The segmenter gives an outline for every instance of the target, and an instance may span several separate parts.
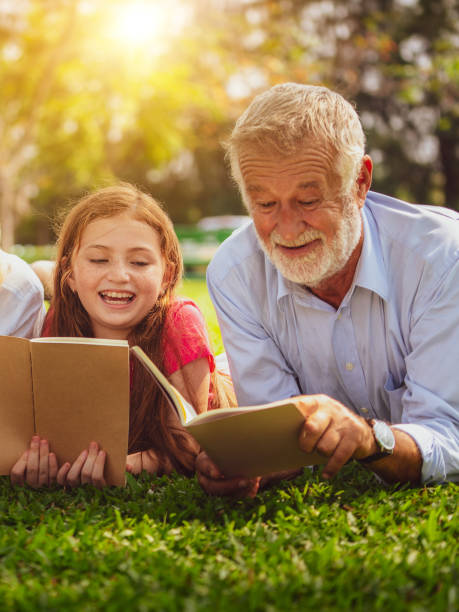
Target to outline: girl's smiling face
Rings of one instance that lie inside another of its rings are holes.
[[[160,246],[160,238],[158,232],[146,223],[138,220],[126,213],[111,217],[98,219],[90,223],[83,232],[79,246],[72,256],[69,286],[77,294],[91,321],[94,334],[96,338],[126,339],[130,332],[147,314],[154,306],[163,288],[165,266]]]

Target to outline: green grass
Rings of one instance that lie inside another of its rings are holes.
[[[457,487],[453,485],[409,490],[385,489],[359,466],[349,466],[332,482],[324,482],[306,469],[302,476],[266,491],[253,500],[233,501],[205,496],[194,479],[175,476],[169,479],[130,478],[127,488],[100,492],[89,487],[69,492],[12,490],[5,478],[0,484],[0,547],[2,559],[0,569],[0,602],[2,610],[305,610],[457,610],[458,571],[456,558],[458,533],[456,513]]]
[[[270,611],[399,610],[455,612],[459,608],[457,546],[459,531],[457,515],[458,487],[454,484],[413,489],[385,487],[360,465],[350,464],[331,482],[322,481],[318,473],[305,469],[302,475],[262,492],[255,499],[235,500],[207,497],[195,480],[179,476],[156,479],[144,475],[138,479],[128,476],[127,488],[99,491],[87,486],[72,491],[12,489],[6,477],[0,478],[0,610],[37,611],[146,611],[150,610],[181,611]],[[212,314],[202,281],[185,281],[182,292],[196,300],[208,317]],[[215,331],[215,319],[209,327]]]
[[[204,279],[185,278],[183,281],[178,293],[183,296],[189,297],[198,304],[204,316],[206,321],[213,350],[217,354],[223,352],[224,348],[214,308],[208,293],[205,281]]]

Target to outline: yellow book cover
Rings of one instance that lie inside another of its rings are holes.
[[[91,440],[95,440],[107,453],[105,476],[107,484],[121,486],[125,485],[125,471],[129,426],[129,347],[126,341],[105,340],[88,338],[40,338],[29,340],[20,338],[0,336],[0,474],[7,475],[12,466],[28,446],[34,432],[49,440],[51,450],[56,453],[59,466],[66,461],[73,462],[81,451],[86,448]]]

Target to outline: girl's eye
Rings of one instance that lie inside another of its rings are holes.
[[[93,263],[99,264],[103,263],[107,263],[109,261],[106,259],[90,259],[90,262]]]
[[[143,267],[148,265],[148,262],[144,261],[133,261],[132,264],[136,266]]]

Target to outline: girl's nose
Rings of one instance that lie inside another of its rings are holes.
[[[108,278],[113,281],[120,282],[126,282],[129,278],[129,271],[127,266],[122,262],[113,262],[109,269],[108,274]]]

